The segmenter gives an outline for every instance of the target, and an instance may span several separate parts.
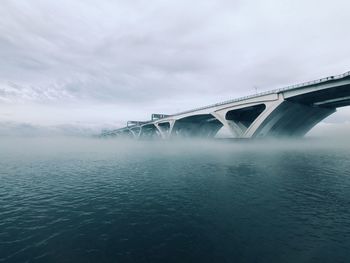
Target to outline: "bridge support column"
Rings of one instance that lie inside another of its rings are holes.
[[[266,119],[271,115],[271,113],[275,111],[282,103],[284,101],[282,97],[278,97],[280,98],[278,100],[269,102],[264,105],[266,105],[266,109],[259,115],[247,129],[243,135],[242,134],[242,138],[250,138],[255,137],[256,130],[260,127],[265,120]]]
[[[140,126],[136,126],[138,127],[129,128],[130,130],[133,134],[135,139],[138,139],[140,136],[141,131],[141,127]]]
[[[274,107],[280,103],[277,97],[273,97],[272,100],[269,100],[261,102],[245,104],[230,108],[226,108],[212,113],[231,133],[235,138],[245,138],[246,133],[250,130],[253,125],[259,120],[261,115],[268,114]]]
[[[169,138],[172,129],[175,123],[175,120],[168,120],[170,121],[162,122],[155,123],[155,125],[161,135],[162,138],[165,139]]]
[[[229,130],[233,137],[237,138],[242,136],[241,135],[244,133],[244,128],[237,123],[233,121],[229,120],[226,120],[225,116],[226,114],[226,112],[213,112],[212,115],[221,122],[226,129]]]

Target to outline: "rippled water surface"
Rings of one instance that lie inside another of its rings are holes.
[[[2,139],[0,143],[0,262],[350,262],[350,143],[326,144],[316,141],[250,143],[224,142],[120,142],[104,140],[69,139]]]

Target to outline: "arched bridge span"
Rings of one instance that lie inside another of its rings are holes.
[[[328,116],[335,112],[338,107],[350,106],[350,72],[341,75],[328,77],[322,79],[275,90],[207,106],[171,115],[157,114],[151,115],[158,117],[146,122],[129,122],[133,125],[112,131],[105,132],[106,135],[125,135],[137,138],[158,138],[191,137],[210,138],[215,136],[220,129],[226,129],[234,138],[293,137],[300,137],[304,135],[318,123]]]

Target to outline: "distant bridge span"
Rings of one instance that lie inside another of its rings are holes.
[[[326,117],[335,112],[337,108],[350,105],[350,71],[341,75],[334,76],[257,94],[227,101],[170,115],[158,114],[152,114],[152,120],[140,122],[132,121],[125,127],[119,129],[103,132],[101,136],[127,136],[135,138],[161,138],[165,139],[175,137],[194,137],[209,138],[214,137],[220,129],[226,129],[234,138],[288,137],[300,137],[305,135],[309,130]]]

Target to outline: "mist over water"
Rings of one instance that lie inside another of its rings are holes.
[[[0,262],[346,262],[349,257],[350,233],[350,142],[346,140],[314,139],[288,140],[245,141],[219,140],[215,141],[191,140],[167,141],[132,141],[109,139],[66,138],[9,138],[0,140]]]

